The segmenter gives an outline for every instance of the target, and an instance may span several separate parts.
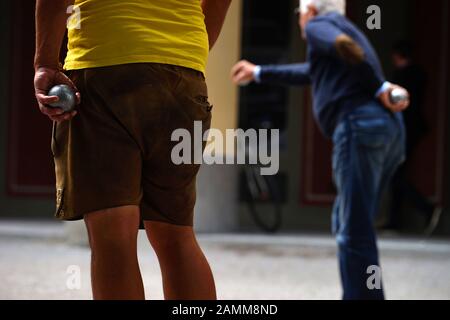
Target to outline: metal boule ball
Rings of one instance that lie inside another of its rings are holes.
[[[408,99],[408,94],[406,90],[398,88],[396,88],[392,90],[390,94],[390,99],[393,104],[396,104],[400,102],[404,101]]]
[[[60,108],[65,112],[69,112],[73,110],[74,110],[76,103],[76,97],[75,93],[72,88],[66,85],[56,85],[49,90],[48,95],[49,96],[56,96],[60,99],[58,101],[53,103],[49,104],[50,107],[56,108]]]

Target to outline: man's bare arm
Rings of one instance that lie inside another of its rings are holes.
[[[228,10],[232,0],[202,0],[202,7],[205,18],[206,29],[207,29],[209,40],[209,45],[210,49],[212,49],[218,38],[222,29],[225,19]]]
[[[34,64],[35,70],[34,85],[36,98],[39,105],[40,111],[54,121],[60,122],[72,118],[77,112],[65,113],[59,108],[49,108],[48,105],[58,101],[58,97],[54,96],[48,96],[47,93],[52,86],[60,84],[65,84],[71,86],[76,93],[78,105],[80,102],[80,94],[70,79],[60,70],[59,57],[62,43],[66,29],[66,25],[68,16],[67,11],[68,6],[72,5],[75,0],[36,0],[36,48]]]
[[[60,50],[66,29],[66,24],[68,16],[66,12],[68,7],[73,4],[74,0],[60,0],[56,1],[52,0],[36,0],[36,14],[35,18],[36,22],[36,36],[35,69],[41,67],[58,68],[59,64],[59,58]]]

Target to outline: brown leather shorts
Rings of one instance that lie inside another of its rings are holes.
[[[51,146],[55,163],[57,199],[56,217],[65,220],[81,220],[86,213],[126,205],[139,205],[142,219],[188,226],[193,226],[193,213],[196,197],[196,178],[200,165],[196,164],[175,165],[171,158],[172,148],[180,142],[171,141],[172,131],[181,128],[187,129],[193,138],[194,121],[202,121],[203,132],[210,128],[212,106],[208,103],[207,88],[203,74],[197,71],[176,66],[148,63],[140,63],[71,71],[69,75],[81,93],[82,102],[78,107],[78,113],[72,120],[54,124]]]

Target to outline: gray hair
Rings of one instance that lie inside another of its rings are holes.
[[[306,12],[309,5],[313,5],[317,10],[319,15],[323,15],[332,12],[337,12],[343,15],[345,15],[346,7],[346,0],[300,0],[300,11],[302,12]]]

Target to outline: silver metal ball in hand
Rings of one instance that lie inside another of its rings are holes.
[[[75,93],[72,88],[66,85],[56,85],[49,90],[48,95],[49,96],[56,96],[60,99],[58,101],[53,103],[49,104],[50,107],[56,108],[60,108],[65,112],[70,112],[75,109],[76,101],[76,97]]]
[[[390,94],[390,99],[393,104],[396,104],[400,102],[405,101],[408,99],[408,94],[406,90],[398,88],[394,89],[393,89]]]

